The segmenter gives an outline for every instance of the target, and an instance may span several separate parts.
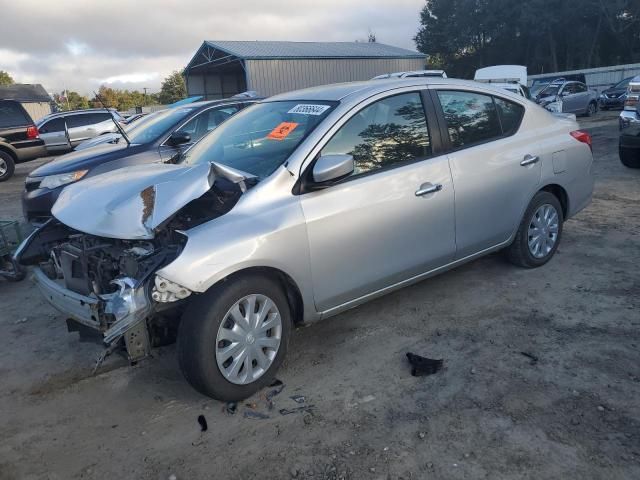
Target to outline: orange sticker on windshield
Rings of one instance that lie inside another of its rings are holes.
[[[298,125],[298,123],[292,122],[282,122],[271,131],[267,136],[267,138],[275,140],[284,140]]]

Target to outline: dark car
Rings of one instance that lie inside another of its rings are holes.
[[[16,163],[26,162],[47,155],[43,140],[39,136],[39,132],[29,114],[19,102],[12,100],[0,100],[0,182],[8,180],[13,175]]]
[[[605,110],[612,108],[618,108],[622,109],[624,107],[624,103],[627,97],[627,91],[630,81],[635,77],[629,77],[610,87],[602,92],[599,99],[600,109]]]
[[[626,107],[620,115],[620,120],[619,155],[622,163],[629,168],[640,168],[640,101],[635,103],[635,110],[628,109],[631,107]],[[640,75],[637,80],[640,87]]]
[[[118,137],[111,142],[66,154],[34,170],[26,179],[22,200],[24,217],[30,222],[37,225],[51,217],[51,209],[65,185],[109,171],[127,166],[159,162],[174,163],[180,154],[229,117],[256,100],[244,98],[199,102],[158,112],[148,118],[137,128],[131,129],[127,134],[128,143],[125,138]]]

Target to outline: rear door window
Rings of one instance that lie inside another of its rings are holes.
[[[587,86],[581,83],[576,83],[575,86],[575,92],[578,93],[583,93],[587,91]]]
[[[66,116],[67,127],[70,128],[81,127],[89,125],[93,123],[90,114],[78,114]]]
[[[88,114],[87,115],[89,118],[86,120],[91,124],[95,124],[110,120],[112,120],[111,114],[104,112],[100,113],[96,113]]]
[[[496,107],[491,96],[473,92],[437,90],[437,94],[442,108],[451,144],[454,149],[467,147],[501,137],[502,131]]]
[[[28,125],[32,123],[25,115],[21,107],[13,102],[0,102],[0,128],[12,127]]]
[[[378,101],[366,107],[349,119],[323,148],[322,155],[331,154],[349,154],[354,157],[355,165],[354,175],[366,173],[387,167],[410,162],[431,156],[432,148],[423,105],[419,93],[414,92],[392,96]]]

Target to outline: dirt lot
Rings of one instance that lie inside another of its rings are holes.
[[[547,266],[534,270],[517,269],[495,254],[295,333],[288,360],[278,376],[286,386],[269,411],[263,394],[238,406],[236,415],[227,414],[222,404],[201,396],[189,387],[178,370],[174,345],[157,351],[155,357],[130,368],[120,357],[109,357],[98,376],[91,376],[92,364],[102,349],[98,345],[78,342],[77,334],[67,334],[64,319],[46,304],[29,280],[16,284],[0,282],[0,339],[0,479],[73,479],[326,478],[448,478],[527,478],[640,479],[640,171],[625,169],[618,160],[616,112],[601,113],[594,119],[581,122],[594,136],[597,182],[593,205],[566,224],[559,253]],[[25,174],[38,163],[21,165],[14,180],[0,185],[0,217],[20,217],[19,194]],[[412,378],[405,357],[407,350],[445,360],[445,370],[431,377]],[[300,406],[289,397],[303,394],[313,413],[280,414],[279,409]],[[203,414],[209,429],[202,433],[196,419]],[[245,417],[255,412],[266,414],[268,418]],[[520,352],[537,356],[537,363]]]

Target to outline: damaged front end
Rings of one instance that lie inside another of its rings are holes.
[[[124,169],[129,181],[124,186],[121,182],[123,171],[117,171],[78,184],[78,188],[62,191],[61,204],[55,203],[53,218],[29,236],[18,249],[15,256],[20,264],[35,266],[34,278],[40,290],[49,303],[66,316],[68,329],[85,334],[98,333],[110,349],[123,345],[131,362],[148,356],[152,347],[168,343],[174,339],[181,311],[192,292],[184,287],[162,278],[155,273],[178,257],[187,241],[186,230],[227,213],[235,204],[252,180],[238,172],[210,165],[205,172],[202,168],[187,170],[167,166],[175,175],[167,175],[165,169],[155,167],[156,175],[150,175],[148,170]],[[205,179],[193,173],[198,170]]]

